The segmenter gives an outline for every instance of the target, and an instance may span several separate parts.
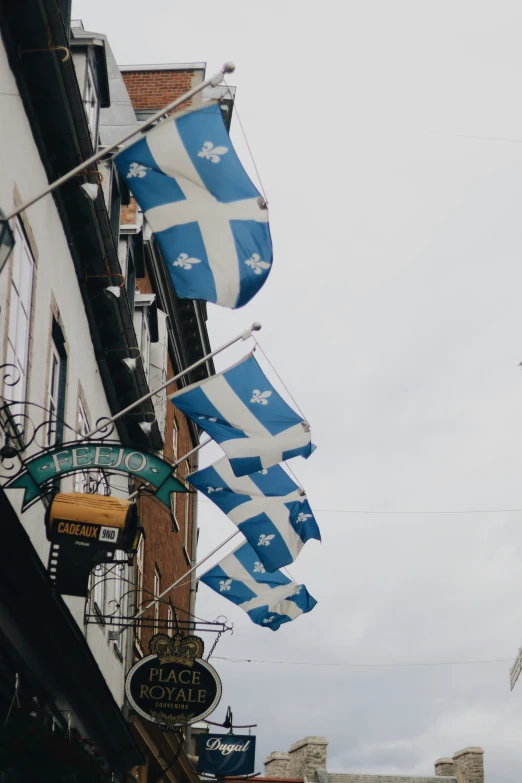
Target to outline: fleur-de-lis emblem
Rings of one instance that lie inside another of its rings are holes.
[[[264,624],[269,624],[275,619],[275,615],[267,618],[264,618],[262,622]]]
[[[299,513],[299,514],[296,521],[299,523],[305,522],[307,519],[312,518],[312,514]]]
[[[207,141],[203,145],[201,151],[197,153],[198,157],[209,160],[215,164],[219,163],[221,160],[221,156],[228,152],[228,148],[219,146],[215,147],[214,146],[213,142]]]
[[[260,534],[258,542],[258,546],[270,546],[271,541],[275,538],[275,534],[268,534],[270,535]]]
[[[252,393],[252,397],[249,403],[258,403],[262,405],[268,405],[268,398],[272,395],[272,391],[266,391],[262,392],[256,388]]]
[[[207,417],[202,415],[197,418],[200,420],[206,420],[212,422],[217,422],[217,418],[213,417]]]
[[[129,171],[126,178],[132,178],[136,177],[139,178],[143,178],[146,176],[147,172],[150,168],[136,162],[130,163]]]
[[[301,586],[296,585],[293,590],[292,593],[293,595],[297,595],[299,594],[301,590]]]
[[[190,270],[193,265],[200,264],[202,260],[195,258],[191,258],[185,253],[181,253],[176,261],[174,261],[172,265],[175,267],[179,267],[185,270]]]
[[[267,475],[268,471],[267,469],[263,469],[259,471],[256,472],[259,474],[263,475]]]
[[[232,582],[232,579],[229,579],[225,580],[221,580],[219,584],[219,591],[221,592],[230,591]]]
[[[253,573],[265,573],[265,569],[261,562],[257,561],[255,561],[253,571]]]
[[[223,491],[224,488],[222,487],[215,487],[217,488],[211,487],[207,487],[207,490],[208,494],[212,494],[211,493]]]
[[[245,262],[246,265],[253,269],[254,273],[258,275],[262,274],[262,271],[270,268],[270,263],[263,261],[257,253],[254,253],[251,258],[247,259]]]

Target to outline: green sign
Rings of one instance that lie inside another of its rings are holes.
[[[81,472],[98,468],[106,471],[131,474],[147,482],[155,488],[155,497],[170,508],[170,493],[175,492],[188,492],[185,487],[173,474],[172,465],[149,453],[104,442],[94,442],[86,444],[78,443],[58,446],[39,454],[26,462],[23,471],[5,485],[5,488],[25,488],[22,512],[42,494],[41,486],[51,480],[59,478],[63,475]]]

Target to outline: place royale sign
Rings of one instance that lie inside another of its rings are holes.
[[[201,638],[193,635],[185,636],[179,633],[170,638],[167,634],[159,633],[152,636],[149,647],[151,654],[138,661],[129,672],[126,681],[126,695],[131,705],[139,715],[150,721],[158,724],[164,729],[172,729],[199,721],[212,713],[220,701],[222,688],[219,676],[210,664],[202,659],[204,644]]]
[[[96,469],[131,474],[147,482],[155,488],[155,497],[170,508],[170,492],[187,492],[186,487],[174,477],[171,465],[152,454],[127,447],[123,447],[119,444],[101,441],[83,444],[79,441],[69,445],[62,445],[48,449],[26,461],[23,470],[6,484],[3,488],[21,488],[25,490],[22,509],[24,511],[42,495],[48,482],[66,475]]]

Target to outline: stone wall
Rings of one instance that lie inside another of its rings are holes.
[[[268,777],[288,779],[290,776],[290,754],[287,752],[280,752],[274,751],[265,759],[265,776]]]
[[[484,783],[483,749],[476,747],[468,747],[454,754],[453,759],[455,770],[455,775],[457,779],[457,783]]]
[[[315,781],[315,769],[318,767],[326,767],[327,753],[327,747],[328,743],[325,737],[309,736],[295,743],[291,746],[289,751],[290,761],[290,777],[308,780]]]
[[[483,750],[477,747],[469,747],[457,752],[451,757],[439,758],[435,763],[435,777],[427,777],[395,775],[378,775],[354,773],[342,774],[327,773],[327,741],[325,737],[309,736],[293,744],[288,752],[272,752],[265,761],[265,777],[283,780],[295,779],[310,783],[434,783],[437,779],[444,778],[440,783],[484,783]]]
[[[455,766],[452,758],[448,758],[444,757],[439,759],[435,761],[435,776],[455,776]]]

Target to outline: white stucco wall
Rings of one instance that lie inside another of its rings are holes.
[[[54,298],[63,325],[67,354],[67,383],[65,421],[76,428],[79,383],[82,388],[89,411],[91,425],[100,417],[110,415],[91,341],[88,322],[68,246],[52,195],[48,195],[27,210],[27,217],[38,253],[33,304],[32,340],[27,398],[47,408],[49,373],[48,363],[52,315],[51,304]],[[24,201],[46,187],[47,180],[3,45],[0,40],[0,206],[6,214],[12,211],[15,185]],[[89,644],[118,704],[123,704],[124,688],[124,667],[113,651],[113,642],[109,643],[107,631],[98,625],[89,625],[87,630],[83,624],[84,598],[65,597],[73,615],[87,637]],[[19,517],[42,560],[47,567],[49,545],[45,536],[43,503],[39,503]],[[0,275],[0,357],[4,363],[8,310],[8,297],[12,257]],[[22,490],[8,490],[9,499],[16,510],[21,508]],[[43,421],[44,412],[34,407],[29,413],[37,423]],[[72,478],[62,482],[66,491],[72,489]],[[64,440],[74,440],[74,433],[64,433]]]

